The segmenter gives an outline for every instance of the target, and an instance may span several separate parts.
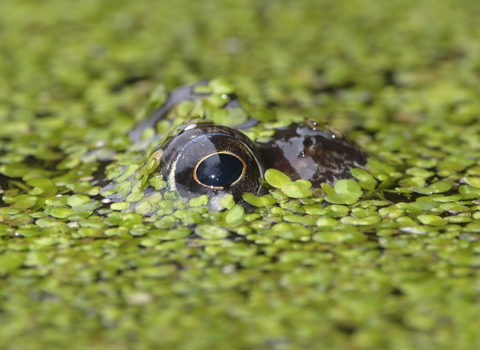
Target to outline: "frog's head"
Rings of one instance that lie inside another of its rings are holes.
[[[153,160],[157,165],[154,171],[160,173],[168,185],[168,190],[172,191],[177,190],[182,197],[191,198],[205,194],[209,196],[224,194],[232,194],[236,200],[241,199],[243,193],[248,192],[258,195],[263,194],[264,189],[260,183],[264,172],[261,159],[255,145],[242,133],[234,129],[224,126],[219,126],[207,121],[191,120],[182,125],[166,139],[164,143],[153,151],[149,161]]]

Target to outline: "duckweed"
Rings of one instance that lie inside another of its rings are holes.
[[[56,0],[37,2],[5,0],[1,3],[0,95],[0,348],[10,349],[313,349],[478,349],[480,238],[480,121],[477,30],[478,1],[358,1],[302,0],[292,3],[243,0],[102,2],[87,0],[72,5]],[[258,144],[269,140],[279,128],[310,118],[329,122],[336,138],[347,134],[372,155],[366,167],[351,169],[351,178],[315,188],[306,180],[293,181],[275,168],[266,170],[264,196],[246,193],[237,204],[232,195],[184,200],[156,171],[161,153],[147,159],[171,128],[188,116],[207,117],[224,124],[247,122],[252,115],[261,123],[243,131]],[[129,132],[163,103],[172,89],[204,79],[211,81],[194,89],[198,93],[212,94],[201,101],[184,101],[172,109],[170,116],[131,141]],[[242,107],[222,108],[232,93],[238,97]]]
[[[229,234],[228,231],[223,228],[211,225],[198,225],[195,230],[195,233],[199,236],[205,239],[222,239],[228,237]]]
[[[208,203],[208,196],[204,195],[201,195],[200,197],[194,198],[189,201],[189,206],[192,207],[197,207],[205,205]]]
[[[312,192],[309,188],[312,184],[306,185],[298,180],[294,182],[290,181],[286,182],[281,185],[281,189],[284,194],[291,198],[303,198],[312,196]]]
[[[237,221],[241,220],[244,215],[245,211],[243,207],[237,204],[232,208],[227,211],[225,217],[225,222],[228,223],[233,223]]]
[[[254,206],[259,207],[263,207],[276,204],[276,202],[275,198],[271,195],[265,195],[258,197],[250,193],[244,193],[242,197],[246,202]]]
[[[282,188],[282,186],[290,181],[290,178],[281,172],[275,169],[267,169],[264,175],[265,176],[265,180],[272,186],[278,188]]]
[[[327,186],[323,187],[326,193],[329,194],[325,198],[325,200],[331,203],[338,204],[354,204],[363,194],[361,187],[358,183],[352,180],[340,180],[335,184],[334,191]]]

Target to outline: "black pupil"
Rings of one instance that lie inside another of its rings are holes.
[[[243,163],[236,157],[232,155],[223,153],[218,153],[207,157],[197,166],[196,174],[198,181],[207,186],[227,187],[236,181],[241,176],[243,169]]]

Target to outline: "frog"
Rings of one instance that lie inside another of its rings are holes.
[[[339,180],[352,178],[350,170],[354,168],[365,168],[369,154],[342,132],[323,121],[304,118],[303,122],[277,123],[270,117],[252,115],[243,107],[246,102],[237,96],[233,90],[212,91],[207,80],[195,84],[180,87],[172,91],[160,107],[154,110],[149,117],[141,121],[127,134],[137,151],[145,153],[146,161],[127,179],[132,183],[131,192],[112,191],[118,184],[118,178],[101,189],[108,201],[121,201],[135,194],[139,198],[160,198],[157,194],[182,198],[187,200],[204,195],[210,198],[232,195],[235,201],[243,204],[242,195],[247,192],[259,197],[268,193],[268,185],[265,181],[265,172],[269,169],[280,170],[292,180],[308,180],[313,187],[320,188],[324,183],[332,185]],[[215,105],[213,110],[224,115],[223,120],[201,112],[213,101]],[[180,117],[176,112],[182,104],[190,106],[192,111]],[[266,121],[270,127],[262,130],[262,124]]]

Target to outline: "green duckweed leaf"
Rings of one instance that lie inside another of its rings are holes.
[[[258,207],[262,207],[276,204],[276,199],[271,195],[266,195],[258,197],[254,195],[251,193],[245,193],[241,196],[246,202],[254,206]]]
[[[73,208],[80,207],[90,202],[90,197],[85,195],[80,194],[76,194],[69,197],[68,196],[67,203],[68,205]]]
[[[367,190],[372,190],[376,187],[377,183],[377,182],[372,175],[365,170],[356,168],[352,168],[350,172],[359,182],[360,187]]]
[[[275,169],[268,169],[265,173],[265,179],[267,183],[276,188],[280,188],[285,184],[291,181],[289,177],[283,173]]]
[[[232,208],[227,211],[225,215],[225,222],[228,223],[232,223],[242,219],[245,213],[245,209],[240,205],[237,204]]]
[[[426,194],[432,194],[441,193],[449,191],[452,187],[451,183],[447,181],[439,181],[427,187],[411,187],[410,190],[417,193]]]
[[[291,182],[293,181],[290,181],[283,183],[281,187],[281,191],[289,197],[292,198],[302,198],[309,197],[313,194],[309,187],[306,186],[305,183],[299,181]]]
[[[480,188],[480,177],[464,177],[463,179],[467,184],[476,188]]]
[[[330,231],[326,231],[324,232],[320,232],[313,235],[313,240],[317,242],[338,244],[345,243],[349,244],[350,243],[356,243],[363,242],[367,240],[367,236],[360,232],[352,231],[354,232]]]
[[[195,233],[202,238],[212,240],[223,239],[229,236],[229,232],[225,229],[217,226],[209,225],[198,225],[195,229]]]

